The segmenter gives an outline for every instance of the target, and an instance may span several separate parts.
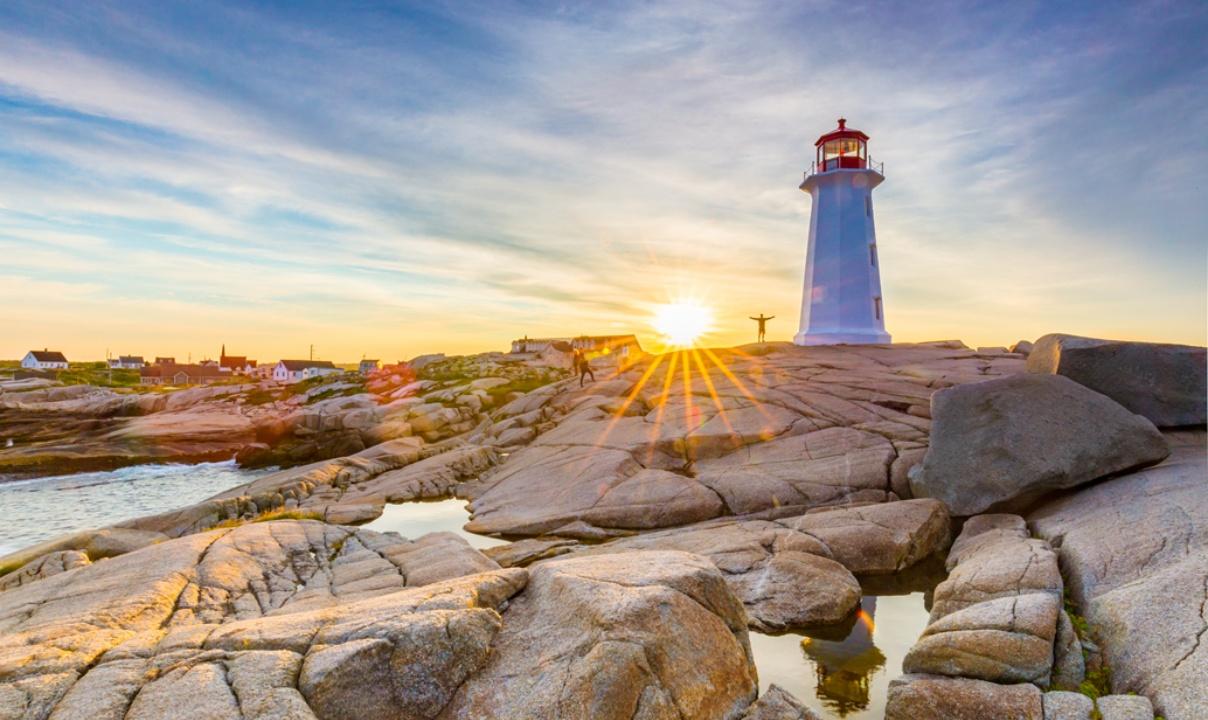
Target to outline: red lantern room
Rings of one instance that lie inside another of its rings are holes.
[[[837,129],[819,137],[815,144],[817,154],[816,163],[817,173],[837,169],[864,169],[869,167],[867,148],[868,135],[860,131],[846,128],[846,118],[839,118]]]

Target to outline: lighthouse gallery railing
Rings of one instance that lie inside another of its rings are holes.
[[[839,162],[841,158],[834,158],[828,161],[824,161],[820,164],[816,161],[812,163],[807,171],[805,171],[803,179],[807,179],[811,176],[825,172],[840,169],[867,169],[872,170],[884,176],[884,162],[878,163],[870,156],[863,166],[851,167],[842,167]],[[846,158],[850,161],[854,158]]]

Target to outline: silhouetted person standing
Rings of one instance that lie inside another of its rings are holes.
[[[757,342],[761,343],[765,342],[766,321],[776,318],[773,316],[766,317],[761,313],[759,317],[749,317],[749,319],[754,320],[758,323],[758,337]]]
[[[574,350],[573,362],[575,371],[579,373],[580,379],[580,386],[584,387],[584,380],[586,376],[590,376],[593,383],[595,379],[589,361],[580,350]]]

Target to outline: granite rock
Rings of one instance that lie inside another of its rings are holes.
[[[938,391],[932,398],[933,425],[929,447],[920,471],[910,480],[913,496],[943,499],[955,516],[968,516],[996,509],[1023,508],[1047,492],[1075,487],[1096,479],[1163,460],[1169,451],[1159,431],[1144,417],[1135,415],[1108,398],[1059,375],[1020,375]]]

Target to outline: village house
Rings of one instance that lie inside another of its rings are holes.
[[[184,385],[209,384],[223,380],[227,377],[214,365],[186,364],[158,364],[140,368],[140,383],[144,385]]]
[[[278,382],[284,382],[291,383],[325,375],[343,372],[330,361],[304,360],[280,360],[273,370],[273,379]]]
[[[175,357],[166,357],[156,356],[153,364],[158,366],[161,365],[176,365]]]
[[[141,369],[146,364],[142,356],[118,356],[120,357],[108,359],[108,367],[112,369]]]
[[[68,362],[63,353],[56,351],[50,351],[45,349],[41,351],[31,350],[24,357],[21,362],[21,367],[25,369],[48,370],[68,369]]]
[[[225,351],[225,345],[223,345],[220,354],[218,365],[221,371],[234,374],[247,375],[251,375],[253,370],[257,367],[257,361],[253,360],[249,360],[246,356],[235,356],[227,355]]]
[[[360,374],[367,375],[379,370],[380,361],[376,359],[362,359],[359,364],[358,371]]]
[[[587,336],[556,338],[524,338],[513,341],[511,353],[516,354],[530,353],[541,357],[543,353],[564,352],[561,345],[569,345],[571,351],[578,350],[591,359],[607,356],[614,356],[619,360],[635,359],[643,353],[635,335],[629,335]]]

